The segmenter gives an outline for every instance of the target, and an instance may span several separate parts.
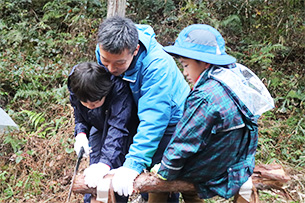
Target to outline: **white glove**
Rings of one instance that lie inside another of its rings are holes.
[[[125,167],[120,167],[120,168],[112,170],[114,173],[113,180],[112,178],[112,183],[114,191],[118,193],[121,197],[123,195],[126,196],[131,195],[133,191],[133,184],[134,180],[139,174],[138,172],[132,169]]]
[[[91,150],[91,147],[89,147],[89,143],[85,133],[79,133],[75,138],[74,149],[77,155],[77,157],[80,151],[81,147],[84,147],[84,152],[83,157],[88,157],[89,154]]]
[[[111,167],[103,163],[96,163],[98,164],[93,164],[89,166],[89,167],[85,169],[84,173],[83,173],[85,177],[84,180],[85,180],[85,184],[93,188],[97,187],[98,184],[100,180],[102,180],[105,175],[107,174]]]

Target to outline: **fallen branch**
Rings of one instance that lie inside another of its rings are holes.
[[[283,188],[284,184],[288,182],[290,178],[284,171],[282,166],[277,164],[272,164],[264,165],[266,164],[256,165],[252,178],[254,186],[259,190],[270,189],[276,189],[281,190],[286,198],[291,199],[290,195]],[[135,180],[134,184],[134,188],[135,192],[139,193],[156,192],[184,192],[195,191],[195,187],[192,183],[183,181],[165,181],[160,179],[153,173],[141,173]],[[92,194],[96,197],[96,188],[90,188],[85,184],[83,175],[77,175],[72,190],[74,192],[83,194],[88,193]],[[113,175],[108,175],[104,178],[112,178]]]
[[[285,172],[282,166],[278,164],[260,164],[255,167],[254,172],[252,176],[253,182],[255,186],[258,190],[273,190],[275,189],[280,191],[278,194],[290,200],[292,200],[292,198],[289,193],[288,193],[284,187],[284,186],[290,179],[290,178]]]
[[[134,183],[134,189],[136,193],[158,192],[180,192],[195,191],[195,189],[194,184],[183,181],[165,181],[160,179],[153,173],[141,173],[136,179]],[[96,196],[96,188],[90,188],[85,184],[84,177],[83,175],[77,175],[75,179],[72,191],[76,193],[86,194],[87,193],[94,194],[92,195]],[[111,178],[114,176],[112,175],[108,175],[104,178]]]

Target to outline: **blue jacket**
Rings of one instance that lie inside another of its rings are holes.
[[[160,44],[156,41],[153,29],[147,25],[136,25],[138,30],[140,43],[140,50],[138,54],[137,59],[122,76],[124,80],[129,81],[129,85],[138,108],[138,115],[140,122],[137,130],[137,134],[134,136],[133,143],[130,147],[129,152],[126,156],[126,160],[124,166],[140,172],[151,165],[151,159],[156,151],[159,143],[168,125],[177,123],[180,119],[183,113],[184,102],[190,90],[189,86],[185,80],[181,72],[178,68],[173,58],[165,52]],[[100,58],[99,46],[97,44],[96,49],[96,55],[98,63],[102,65]]]
[[[107,96],[104,104],[100,107],[91,110],[82,105],[71,90],[69,84],[69,79],[68,82],[68,88],[70,92],[70,100],[71,104],[74,109],[75,121],[75,137],[78,133],[82,132],[86,133],[87,137],[89,136],[90,130],[93,127],[100,131],[103,137],[104,143],[101,150],[101,156],[99,161],[108,165],[113,169],[122,165],[124,160],[123,158],[128,151],[128,148],[132,140],[132,135],[134,135],[136,127],[138,124],[136,117],[135,105],[129,88],[127,83],[120,78],[112,76],[113,86],[110,92]],[[132,117],[134,121],[130,121]],[[70,74],[73,72],[73,69]]]

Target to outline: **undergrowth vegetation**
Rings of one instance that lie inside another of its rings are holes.
[[[73,111],[69,103],[66,81],[70,70],[75,64],[85,61],[95,61],[94,51],[98,26],[106,15],[107,9],[106,0],[0,0],[0,105],[13,119],[19,126],[19,131],[13,131],[0,135],[0,202],[62,202],[66,199],[75,161],[73,132],[74,128]],[[305,147],[305,55],[305,2],[301,0],[284,0],[280,1],[264,0],[234,0],[230,1],[174,0],[127,0],[126,15],[136,22],[150,24],[155,30],[158,41],[164,46],[173,43],[178,33],[186,26],[195,23],[205,23],[217,28],[223,35],[227,43],[227,52],[254,71],[262,80],[275,100],[276,107],[263,115],[259,121],[260,127],[257,163],[269,163],[276,162],[282,164],[292,178],[286,189],[292,198],[291,202],[305,202]],[[260,197],[263,202],[281,202],[287,200],[273,192],[260,192]],[[72,202],[81,202],[81,195],[72,195]],[[88,164],[85,160],[82,164],[82,170]],[[216,203],[218,198],[207,201]]]

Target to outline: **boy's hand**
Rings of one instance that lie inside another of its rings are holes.
[[[84,173],[85,179],[84,177],[85,183],[85,184],[92,188],[97,187],[98,184],[100,180],[102,180],[107,173],[109,172],[110,168],[111,167],[103,163],[96,163],[98,164],[93,164],[89,166],[89,167],[85,169]]]
[[[133,190],[133,183],[135,179],[139,174],[138,172],[132,169],[125,167],[122,166],[122,167],[113,170],[114,174],[112,181],[112,183],[114,191],[121,195],[127,196],[132,194]]]
[[[84,147],[84,152],[83,157],[88,157],[90,153],[91,149],[91,147],[89,147],[89,143],[85,133],[79,133],[75,138],[74,149],[77,155],[79,154],[81,147]]]

